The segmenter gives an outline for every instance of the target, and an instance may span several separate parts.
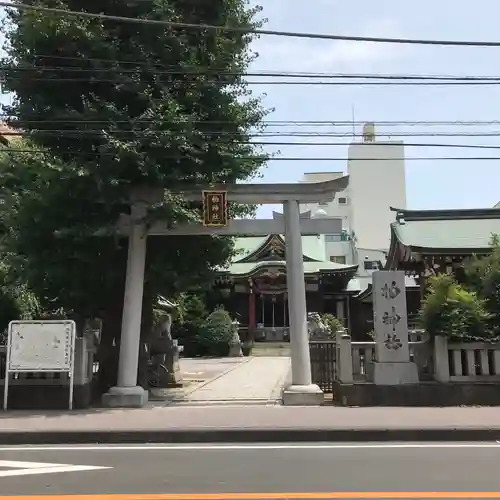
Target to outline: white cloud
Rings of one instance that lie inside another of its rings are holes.
[[[279,38],[266,36],[255,42],[254,49],[260,54],[254,65],[260,69],[267,70],[322,72],[364,70],[378,66],[389,61],[399,60],[407,55],[409,49],[408,45],[359,42],[319,40],[311,39]],[[383,19],[369,23],[355,35],[366,36],[395,37],[400,36],[398,25],[391,19]]]

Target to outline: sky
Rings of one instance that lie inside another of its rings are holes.
[[[353,3],[342,0],[264,0],[262,16],[268,18],[265,29],[349,35],[430,39],[500,40],[499,24],[500,0],[420,0],[416,2],[397,0],[357,0]],[[500,120],[500,86],[480,87],[387,87],[281,86],[254,86],[256,93],[265,93],[264,104],[276,110],[267,118],[271,120],[320,120],[343,121],[357,121],[405,121],[436,120],[443,121]],[[319,73],[427,74],[473,76],[500,76],[500,48],[398,45],[298,39],[281,37],[263,36],[251,47],[260,54],[251,69]],[[407,208],[416,209],[489,207],[500,201],[500,161],[408,161],[406,162]],[[303,162],[271,161],[263,173],[263,182],[293,182],[299,180],[306,171],[346,171],[346,161],[329,162],[325,161]],[[406,147],[406,157],[465,156],[500,156],[500,150],[479,150],[440,148]],[[347,157],[347,146],[296,146],[279,148],[283,157]],[[405,138],[406,142],[482,144],[500,145],[500,137],[424,138]],[[395,132],[428,131],[450,131],[447,127],[391,127]],[[477,126],[473,131],[500,131],[500,125],[495,127]],[[349,132],[353,129],[331,126],[330,132]],[[262,207],[260,216],[269,216],[270,207]]]
[[[269,19],[265,29],[349,35],[435,39],[499,40],[500,0],[421,0],[414,2],[398,0],[308,0],[260,0],[264,7],[261,16]],[[252,87],[257,94],[265,94],[264,105],[275,110],[267,119],[291,121],[312,120],[351,121],[370,121],[465,120],[500,120],[500,86],[422,87],[360,87],[259,85]],[[500,76],[500,48],[475,48],[380,44],[263,36],[251,46],[260,55],[252,66],[252,70],[329,73],[419,74]],[[489,207],[500,201],[500,161],[408,161],[406,163],[408,208],[417,209]],[[270,161],[259,182],[296,182],[306,171],[346,171],[346,161]],[[295,146],[279,148],[283,157],[347,157],[347,146]],[[439,148],[406,147],[406,157],[455,156],[500,156],[500,151]],[[500,137],[410,138],[405,142],[426,142],[500,145]],[[395,132],[428,131],[448,131],[446,127],[402,127],[390,127]],[[321,131],[351,133],[353,128],[332,126]],[[475,131],[500,131],[500,125],[493,127],[478,126]],[[260,217],[270,217],[272,206],[260,209]],[[389,129],[379,129],[379,133],[387,133]]]

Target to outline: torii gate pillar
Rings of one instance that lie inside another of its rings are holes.
[[[144,205],[133,205],[131,211],[128,245],[128,251],[123,313],[122,318],[117,385],[104,394],[102,400],[103,405],[109,407],[142,407],[148,402],[148,392],[137,384],[138,365],[140,344],[140,337],[145,269],[147,245],[147,229],[143,220],[147,211]]]
[[[210,186],[210,190],[226,190],[231,201],[250,204],[283,203],[286,252],[287,286],[290,327],[291,361],[292,369],[292,384],[284,389],[282,396],[284,405],[321,405],[324,401],[323,393],[317,385],[312,385],[307,323],[306,296],[302,244],[302,224],[300,218],[299,204],[333,200],[336,192],[343,190],[348,184],[348,176],[336,180],[319,183],[289,184],[249,184],[225,185],[216,187]],[[147,234],[177,234],[182,228],[162,232],[157,228],[149,228],[149,233],[144,220],[145,209],[143,192],[140,204],[135,196],[132,202],[131,215],[128,220],[129,247],[120,348],[117,386],[110,389],[103,397],[103,405],[110,407],[142,407],[147,401],[147,392],[137,385],[137,376],[139,349]],[[326,227],[330,223],[329,231],[335,231],[330,219],[304,221],[304,225],[310,228]],[[183,191],[182,195],[188,200],[200,200],[202,189],[195,192]],[[153,202],[161,198],[157,192],[146,196],[148,202]],[[197,234],[192,225],[189,229],[189,234]],[[200,228],[198,234],[207,234]]]
[[[285,223],[286,264],[288,304],[290,323],[290,335],[292,378],[292,384],[283,390],[282,399],[284,405],[319,405],[324,403],[324,394],[317,385],[312,384],[307,319],[306,297],[300,216],[300,211],[298,202],[294,200],[288,200],[283,203]]]

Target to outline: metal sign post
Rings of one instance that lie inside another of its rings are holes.
[[[68,320],[47,321],[13,321],[9,323],[6,356],[3,409],[7,410],[8,404],[9,377],[10,373],[38,373],[42,372],[53,373],[67,373],[69,377],[69,409],[73,410],[74,374],[74,363],[76,328],[75,322]]]

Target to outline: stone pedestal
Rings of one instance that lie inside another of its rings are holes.
[[[181,372],[179,358],[180,358],[179,354],[179,350],[177,346],[175,346],[171,361],[168,365],[169,369],[168,378],[168,387],[178,387],[183,385],[182,375]]]
[[[102,396],[102,403],[104,407],[113,408],[139,408],[144,406],[148,401],[148,392],[138,385],[134,387],[113,387],[109,389],[109,391]]]
[[[320,406],[324,404],[324,394],[318,386],[314,384],[310,384],[308,385],[292,385],[283,389],[282,396],[282,402],[284,406]]]
[[[243,355],[240,342],[236,343],[231,343],[230,346],[228,357],[242,357]]]
[[[373,380],[376,385],[389,385],[412,384],[417,384],[419,381],[417,365],[413,362],[373,362]]]
[[[242,357],[243,355],[241,347],[241,341],[238,332],[238,328],[236,324],[235,326],[235,330],[233,336],[233,338],[230,344],[230,347],[228,356],[231,357]]]

